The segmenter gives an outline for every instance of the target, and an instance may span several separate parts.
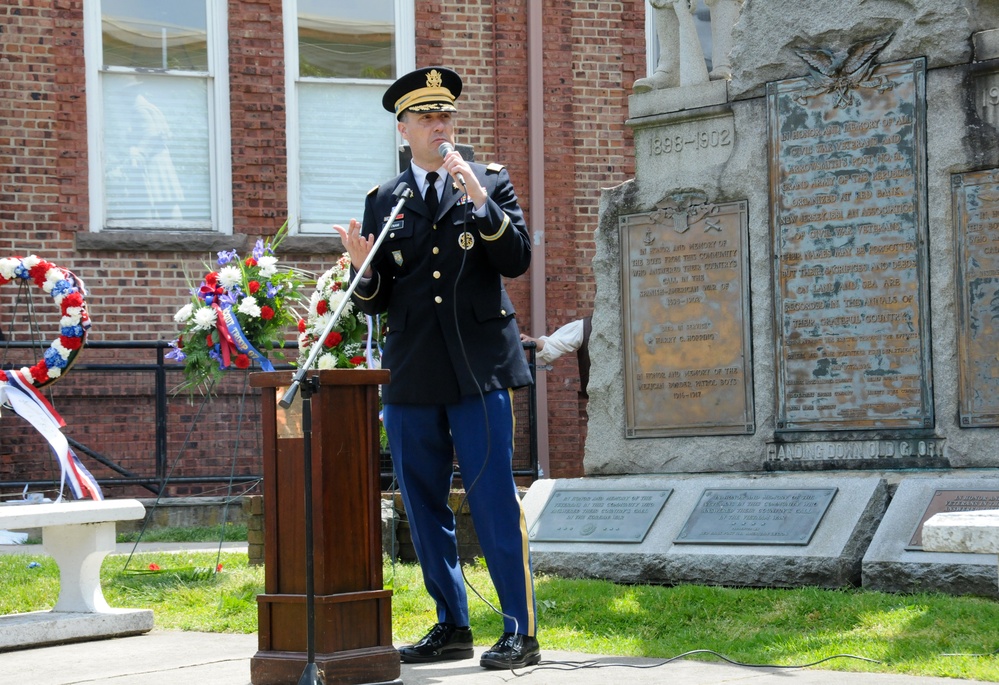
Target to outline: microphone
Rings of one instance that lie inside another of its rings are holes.
[[[401,198],[407,199],[413,196],[413,193],[409,186],[405,182],[401,182],[394,190],[392,194],[393,197],[398,200]]]
[[[451,152],[454,151],[454,146],[447,142],[444,142],[439,146],[438,151],[439,155],[443,158]],[[456,172],[455,176],[460,184],[464,187],[466,183],[461,172]]]

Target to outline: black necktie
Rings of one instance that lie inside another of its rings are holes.
[[[438,177],[438,172],[429,172],[426,177],[427,182],[427,186],[424,197],[424,200],[430,211],[431,218],[436,218],[436,214],[439,206],[439,199],[435,185]]]

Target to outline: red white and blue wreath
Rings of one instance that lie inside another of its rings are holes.
[[[85,301],[86,292],[83,282],[69,271],[32,255],[27,257],[0,258],[0,286],[13,282],[22,285],[33,283],[51,296],[61,313],[59,335],[54,339],[36,364],[18,369],[0,370],[0,406],[6,406],[33,425],[49,443],[61,466],[63,485],[68,481],[76,498],[88,497],[103,499],[99,485],[69,446],[61,431],[65,421],[38,390],[54,382],[70,369],[82,347],[91,324]]]

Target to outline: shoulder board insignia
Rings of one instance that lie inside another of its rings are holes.
[[[380,185],[377,185],[368,191],[367,195],[370,195],[374,193],[379,189]]]
[[[504,165],[497,163],[490,163],[487,167],[487,172],[497,173],[501,171],[505,168]]]

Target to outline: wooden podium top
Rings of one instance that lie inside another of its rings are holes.
[[[320,386],[330,386],[375,385],[388,384],[391,372],[387,369],[330,369],[328,370],[311,370],[307,375],[311,377],[318,374]],[[271,388],[288,387],[298,370],[287,371],[255,372],[250,374],[249,381],[251,387]]]

